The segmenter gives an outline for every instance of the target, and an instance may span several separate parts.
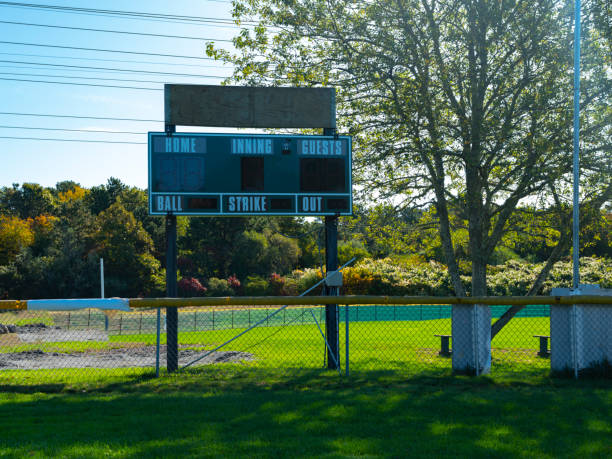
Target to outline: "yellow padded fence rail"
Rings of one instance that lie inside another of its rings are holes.
[[[612,296],[585,295],[563,296],[498,296],[464,297],[408,296],[380,296],[358,295],[345,295],[343,296],[305,296],[227,297],[164,298],[139,298],[129,299],[130,308],[190,307],[238,306],[277,305],[321,305],[330,304],[353,305],[369,304],[386,305],[448,305],[473,304],[496,305],[548,305],[557,304],[562,305],[585,304],[612,304]],[[27,300],[0,300],[0,310],[27,310]]]

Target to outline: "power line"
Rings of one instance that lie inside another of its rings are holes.
[[[109,71],[122,72],[136,73],[151,74],[169,76],[177,76],[201,78],[227,78],[227,75],[204,75],[188,73],[165,72],[145,70],[127,69],[101,67],[72,65],[66,64],[58,64],[34,62],[5,60],[0,60],[0,63],[2,63],[45,66],[69,68]]]
[[[163,91],[163,88],[155,88],[137,87],[129,86],[111,85],[107,85],[88,83],[62,82],[56,81],[36,80],[26,79],[8,78],[2,77],[0,80],[5,81],[27,82],[32,83],[58,84],[65,85],[84,86],[93,87],[113,88],[124,89],[143,90],[154,91]]]
[[[0,75],[24,76],[33,77],[58,78],[66,79],[67,78],[81,80],[90,80],[109,81],[113,81],[135,83],[145,83],[164,84],[169,83],[164,81],[149,80],[127,79],[116,78],[94,77],[90,77],[75,75],[62,75],[42,74],[30,73],[8,72],[0,72]],[[212,77],[203,76],[200,78],[210,78]]]
[[[153,37],[181,39],[203,41],[215,41],[233,43],[232,40],[216,38],[193,37],[187,36],[171,35],[124,31],[105,29],[82,28],[80,27],[63,26],[44,24],[29,23],[13,21],[0,21],[0,23],[7,24],[51,28],[55,28],[72,30],[87,31],[122,34]]]
[[[46,12],[66,13],[71,14],[109,18],[117,17],[120,19],[136,20],[140,21],[157,22],[175,24],[180,24],[192,26],[202,26],[225,29],[232,29],[236,30],[239,26],[231,22],[218,22],[214,21],[198,22],[181,20],[163,19],[144,17],[107,14],[108,13],[91,13],[75,11],[55,11],[51,10]],[[27,9],[28,7],[5,5],[0,4],[0,7],[8,7],[20,9]],[[252,24],[245,24],[246,27],[254,27]]]
[[[0,136],[0,139],[26,140],[45,141],[75,142],[94,143],[117,144],[135,144],[144,145],[148,143],[146,142],[119,141],[92,140],[68,139],[48,138],[26,137]]]
[[[96,48],[77,47],[73,46],[53,45],[37,43],[25,42],[0,41],[0,44],[7,44],[23,46],[27,46],[51,48],[98,52],[113,53],[136,55],[140,55],[162,57],[167,57],[187,59],[210,60],[216,60],[208,57],[202,57],[182,55],[158,53],[119,50],[115,50]]]
[[[123,131],[104,131],[89,129],[80,129],[58,128],[33,127],[29,126],[0,125],[0,129],[16,129],[37,130],[52,131],[75,132],[100,133],[103,134],[122,134],[137,135],[141,135],[148,134],[145,132]]]
[[[77,13],[110,16],[120,16],[138,19],[154,19],[169,22],[192,23],[216,24],[236,26],[234,20],[229,18],[204,17],[179,15],[162,13],[156,13],[120,10],[113,10],[86,8],[69,6],[24,3],[4,1],[0,1],[0,6],[43,9],[59,12]],[[244,21],[245,24],[251,25],[253,21]]]
[[[35,57],[59,59],[80,60],[90,61],[111,62],[129,63],[138,64],[143,64],[175,66],[195,67],[200,68],[225,68],[220,65],[214,65],[191,64],[171,62],[142,61],[138,61],[123,59],[112,59],[94,58],[53,55],[38,54],[24,53],[16,53],[0,52],[0,55],[20,56],[27,57]]]
[[[35,113],[11,112],[0,112],[0,115],[22,116],[37,117],[65,118],[78,119],[108,120],[115,121],[147,122],[158,122],[163,123],[165,120],[145,119],[128,118],[112,117],[98,117],[94,116],[72,115],[47,114]]]

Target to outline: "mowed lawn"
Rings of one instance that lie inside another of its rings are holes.
[[[322,368],[324,348],[318,328],[313,324],[260,327],[234,341],[225,349],[252,353],[255,361],[202,366],[154,379],[149,369],[0,371],[0,457],[265,457],[580,457],[612,457],[612,381],[608,379],[563,379],[549,376],[549,360],[536,357],[538,342],[532,335],[548,333],[548,318],[516,318],[493,342],[493,367],[491,375],[480,377],[452,375],[450,359],[437,356],[441,341],[433,335],[450,332],[450,320],[354,322],[350,326],[351,373],[349,377]],[[208,350],[242,331],[228,329],[179,333],[182,346]],[[154,334],[113,335],[104,346],[154,344]],[[99,343],[62,343],[68,349],[91,352]],[[341,325],[341,362],[344,371],[345,327]],[[59,343],[39,343],[47,351]]]
[[[612,457],[612,394],[610,380],[592,380],[552,379],[547,376],[527,376],[514,380],[492,377],[477,378],[433,372],[408,378],[394,371],[357,371],[349,378],[339,378],[337,373],[321,370],[306,370],[289,374],[266,369],[224,364],[155,379],[133,378],[128,373],[100,376],[94,371],[73,379],[55,380],[42,372],[38,381],[30,380],[28,385],[0,387],[0,457],[263,457],[584,457]]]

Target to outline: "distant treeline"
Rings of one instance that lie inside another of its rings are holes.
[[[106,296],[163,296],[165,291],[165,240],[164,217],[148,216],[147,191],[125,185],[119,179],[111,178],[103,185],[86,188],[68,180],[49,188],[30,183],[0,188],[0,298],[53,298],[96,297],[100,295],[99,260],[104,259]],[[324,235],[321,220],[286,217],[178,217],[179,289],[181,295],[297,294],[316,281],[324,264]],[[403,275],[392,289],[393,277],[376,271],[377,259],[387,258],[381,267],[396,266],[402,272],[444,270],[440,241],[435,230],[436,215],[433,209],[397,209],[389,205],[381,204],[370,208],[355,207],[355,217],[339,219],[339,256],[342,263],[354,257],[367,263],[348,272],[347,293],[410,292],[408,278],[418,274]],[[537,213],[530,209],[523,218],[517,218],[494,257],[494,264],[525,271],[525,263],[540,263],[545,261],[558,236],[548,223],[546,208]],[[604,212],[591,217],[583,229],[581,255],[587,257],[612,258],[612,216]],[[465,223],[456,217],[453,235],[462,271],[468,274],[470,265]],[[443,289],[432,285],[421,290],[442,295]],[[590,265],[609,270],[609,263],[595,260]],[[434,275],[431,282],[440,282],[444,276]]]

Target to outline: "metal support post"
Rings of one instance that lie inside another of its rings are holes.
[[[176,216],[169,213],[166,217],[166,296],[169,298],[177,297],[177,223]],[[167,369],[169,373],[178,370],[178,309],[173,307],[171,308],[166,308],[167,359]],[[175,131],[175,125],[169,124],[165,124],[165,131],[167,135],[172,135]]]
[[[177,296],[177,238],[176,215],[166,215],[166,280],[167,298],[173,298]],[[166,308],[167,342],[167,367],[169,373],[178,370],[178,310],[175,306]]]
[[[345,373],[348,378],[349,375],[349,320],[349,306],[347,303],[345,306]]]
[[[337,303],[325,306],[326,330],[326,335],[329,345],[327,359],[327,367],[330,369],[337,369],[339,364],[339,338],[338,307]],[[337,239],[337,217],[333,216],[325,216],[326,252],[326,270],[327,274],[337,270],[338,264]],[[325,286],[325,295],[333,296],[338,294],[337,287],[331,287]]]

